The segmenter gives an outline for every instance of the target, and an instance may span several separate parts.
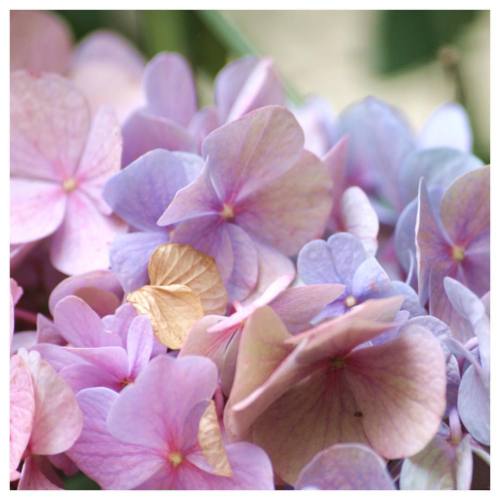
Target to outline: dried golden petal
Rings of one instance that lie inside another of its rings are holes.
[[[207,461],[213,468],[215,474],[228,477],[232,476],[232,472],[230,464],[228,460],[223,442],[214,402],[211,401],[200,420],[198,436],[198,441],[202,450],[203,454]]]
[[[151,321],[154,332],[159,341],[171,349],[180,349],[190,329],[196,321],[203,317],[203,309],[199,296],[188,287],[184,285],[170,285],[168,286],[145,286],[127,295],[127,301],[131,303],[139,313],[147,315]]]
[[[174,284],[185,285],[192,289],[200,298],[205,314],[225,314],[227,302],[227,294],[225,288],[214,259],[188,245],[180,244],[163,244],[156,248],[149,261],[148,270],[151,285],[169,285]]]

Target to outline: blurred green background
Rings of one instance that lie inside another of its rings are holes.
[[[475,153],[488,163],[490,154],[490,86],[490,11],[409,11],[93,11],[73,11],[55,11],[68,22],[77,41],[93,30],[105,28],[117,31],[126,36],[148,59],[161,50],[180,52],[189,59],[197,77],[200,98],[203,104],[210,102],[212,79],[230,58],[252,53],[271,56],[287,85],[290,99],[298,103],[308,94],[319,94],[330,102],[335,112],[339,112],[347,105],[370,94],[375,95],[403,109],[413,126],[418,130],[435,107],[446,101],[457,100],[465,106],[471,118],[475,140]],[[443,48],[451,48],[458,61],[451,64]]]

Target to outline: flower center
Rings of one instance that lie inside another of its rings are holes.
[[[176,468],[177,467],[183,462],[183,457],[181,453],[177,451],[173,451],[175,452],[170,452],[168,455],[168,459],[172,465],[172,466]]]
[[[332,358],[331,361],[331,365],[335,370],[343,368],[345,365],[345,360],[342,358]]]
[[[234,219],[234,210],[232,206],[225,204],[224,204],[222,209],[220,212],[221,217],[226,220],[230,220]]]
[[[456,245],[453,245],[451,251],[452,257],[456,262],[460,262],[464,260],[465,256],[465,252],[464,248]]]
[[[127,377],[123,379],[122,379],[120,383],[120,384],[122,387],[123,388],[132,383],[133,381],[133,380]]]
[[[357,303],[357,301],[355,297],[351,295],[350,295],[345,299],[344,303],[346,307],[350,308],[356,305]]]
[[[77,186],[76,180],[73,178],[69,178],[65,180],[64,179],[63,186],[64,191],[68,193],[71,192],[75,190]]]

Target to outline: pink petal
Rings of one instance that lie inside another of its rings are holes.
[[[287,257],[280,252],[265,244],[255,241],[254,243],[258,253],[258,280],[255,289],[245,299],[243,303],[247,305],[257,300],[259,305],[264,305],[268,303],[263,300],[269,289],[279,280],[285,280],[277,286],[282,289],[292,282],[295,277],[296,272],[295,267],[291,259]]]
[[[354,186],[347,189],[344,193],[341,199],[341,210],[343,226],[346,232],[350,233],[357,237],[362,243],[365,250],[368,255],[375,256],[378,245],[377,238],[379,230],[379,222],[378,217],[367,196],[359,187]]]
[[[445,408],[446,375],[445,358],[438,340],[427,330],[415,325],[393,340],[373,347],[353,351],[346,360],[346,384],[351,390],[359,409],[362,413],[363,428],[372,447],[383,456],[390,459],[410,456],[422,450],[438,430]]]
[[[124,147],[123,151],[122,164],[125,166],[149,151],[156,149],[167,149],[171,151],[179,151],[196,152],[198,149],[194,139],[188,131],[170,119],[155,115],[146,109],[141,109],[131,114],[124,123],[122,130]]]
[[[18,490],[61,490],[63,485],[61,479],[57,475],[48,461],[48,460],[43,457],[35,456],[29,456],[25,461],[18,486]]]
[[[467,246],[471,241],[484,232],[489,232],[490,224],[490,170],[487,166],[479,168],[461,176],[452,184],[443,197],[440,210],[444,228],[454,243]]]
[[[70,295],[60,300],[54,308],[54,321],[55,325],[68,343],[75,347],[92,347],[111,346],[122,345],[121,338],[115,333],[105,331],[100,318],[97,314],[88,304],[78,297]]]
[[[215,365],[209,360],[203,357],[189,356],[176,359],[166,355],[160,355],[153,359],[145,370],[143,370],[134,383],[124,389],[110,411],[108,419],[108,426],[111,433],[115,438],[126,443],[144,446],[164,453],[166,444],[173,442],[179,447],[185,420],[194,406],[203,401],[211,399],[216,386],[217,374]]]
[[[34,390],[30,372],[23,359],[16,354],[11,358],[10,371],[10,465],[11,481],[19,464],[30,439],[33,425],[33,421],[35,410],[35,401]]]
[[[144,87],[149,109],[161,116],[172,120],[182,126],[187,126],[196,111],[196,92],[192,73],[187,62],[181,55],[174,53],[159,53],[147,65],[144,76]]]
[[[342,195],[347,186],[347,173],[346,169],[347,165],[348,141],[348,136],[343,136],[339,141],[326,152],[322,159],[330,175],[332,182],[332,193],[333,205],[331,215],[328,226],[333,232],[344,230],[342,225],[341,214],[341,203]]]
[[[151,356],[153,347],[153,340],[154,338],[151,324],[149,320],[146,316],[138,316],[133,319],[128,331],[127,340],[127,348],[129,372],[131,378],[134,379],[147,365]]]
[[[121,286],[114,274],[107,270],[100,270],[82,274],[64,279],[53,289],[49,297],[49,310],[53,316],[55,307],[60,300],[69,295],[75,295],[83,300],[101,316],[113,313],[120,303],[123,293]]]
[[[104,216],[85,194],[75,191],[68,196],[66,217],[62,225],[55,233],[51,242],[50,255],[52,264],[59,270],[67,274],[79,274],[95,270],[109,268],[109,246],[117,234],[125,231],[126,225],[114,216]]]
[[[121,162],[122,143],[120,126],[114,113],[110,108],[101,108],[93,120],[85,148],[76,175],[81,187],[91,198],[103,214],[107,215],[111,214],[111,209],[102,198],[102,192],[104,184],[112,175],[120,170]]]
[[[302,362],[312,363],[322,358],[329,357],[343,356],[359,345],[370,340],[391,327],[397,313],[403,301],[402,297],[395,296],[389,298],[368,300],[358,306],[353,307],[349,312],[332,320],[323,323],[307,331],[289,338],[286,342],[290,345],[297,345],[307,338],[307,343],[299,357]]]
[[[76,170],[87,139],[90,125],[90,112],[83,96],[70,82],[54,74],[45,74],[37,78],[22,70],[11,74],[11,175],[29,178],[63,181],[72,177]]]
[[[211,359],[217,366],[220,372],[223,365],[224,355],[228,345],[236,329],[238,329],[239,322],[236,323],[236,328],[232,324],[230,328],[219,328],[219,324],[224,322],[225,317],[214,315],[206,315],[194,324],[189,333],[179,353],[179,356],[192,355],[197,355],[204,356]]]
[[[317,454],[302,470],[295,485],[295,489],[344,490],[391,490],[395,489],[393,481],[386,468],[385,462],[367,446],[360,444],[337,444]]]
[[[123,443],[115,439],[109,432],[106,421],[110,411],[118,396],[115,392],[105,388],[84,389],[76,396],[84,416],[83,430],[79,438],[70,450],[68,450],[68,455],[84,473],[97,482],[103,489],[128,489],[133,488],[145,481],[159,469],[165,466],[165,460],[153,454],[146,448]]]
[[[254,191],[268,185],[271,181],[276,180],[291,168],[298,161],[304,141],[303,132],[292,114],[284,108],[277,106],[266,106],[250,113],[239,119],[214,130],[204,141],[202,147],[202,156],[207,159],[208,169],[215,189],[221,200],[231,200],[244,198]]]
[[[331,182],[325,167],[318,158],[307,151],[303,151],[301,157],[291,168],[272,183],[263,181],[260,190],[248,195],[237,207],[236,222],[248,232],[287,255],[294,255],[308,241],[322,236],[332,207],[331,192]]]
[[[35,412],[33,424],[33,429],[30,442],[30,448],[33,454],[42,455],[49,455],[56,454],[66,451],[76,440],[81,432],[82,424],[82,415],[71,389],[47,362],[41,359],[38,353],[32,351],[29,355],[25,352],[22,356],[28,365],[32,376],[35,394]]]
[[[64,73],[67,69],[70,62],[72,46],[72,38],[71,33],[67,25],[61,18],[46,11],[10,11],[10,70],[25,69],[37,73],[43,72]]]
[[[258,256],[257,249],[249,235],[245,231],[235,224],[227,224],[226,228],[231,242],[233,257],[233,268],[226,286],[229,297],[233,300],[242,300],[246,298],[251,291],[255,289],[258,279]]]
[[[342,294],[344,290],[343,285],[334,285],[327,284],[323,285],[310,285],[291,288],[283,291],[279,296],[269,303],[270,307],[274,310],[283,321],[290,333],[297,334],[302,332],[311,327],[310,322],[315,316],[321,312],[326,305],[332,302]]]
[[[239,118],[248,112],[267,105],[285,105],[284,89],[274,69],[272,59],[260,59],[249,56],[233,62],[224,67],[218,75],[215,81],[215,99],[223,121],[232,121]]]
[[[223,221],[219,214],[222,208],[221,203],[211,181],[208,170],[205,168],[195,180],[181,189],[176,193],[174,198],[157,221],[159,226],[166,226],[187,221],[196,217],[202,217],[215,216],[221,224]]]
[[[10,212],[11,216],[10,224],[11,228],[11,244],[26,243],[40,239],[53,233],[62,223],[66,207],[66,196],[60,185],[51,182],[14,178],[10,182],[11,192],[10,196],[11,202]]]

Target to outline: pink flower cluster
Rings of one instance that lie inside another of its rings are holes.
[[[215,78],[213,104],[200,109],[189,63],[179,54],[159,53],[147,65],[135,49],[114,33],[96,32],[73,48],[68,28],[52,14],[25,11],[11,13],[11,250],[10,473],[11,489],[61,489],[74,477],[86,477],[105,489],[468,489],[482,480],[489,463],[490,428],[489,265],[490,247],[489,168],[471,153],[472,139],[466,111],[456,102],[437,108],[421,132],[414,133],[399,110],[370,96],[335,116],[319,98],[292,107],[272,61],[249,56],[227,64]]]

